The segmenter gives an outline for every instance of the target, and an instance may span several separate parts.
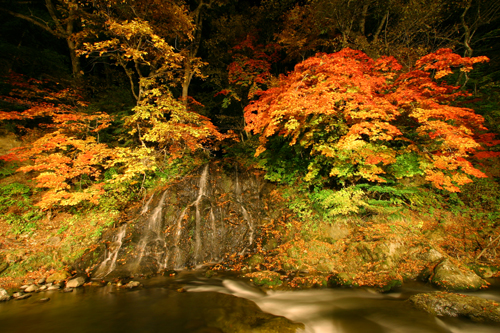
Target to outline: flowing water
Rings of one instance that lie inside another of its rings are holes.
[[[450,318],[438,318],[415,309],[405,300],[413,294],[433,290],[428,286],[420,284],[406,286],[396,292],[382,294],[366,289],[316,289],[293,291],[277,291],[263,292],[242,281],[228,278],[212,279],[200,278],[190,274],[174,278],[159,277],[142,281],[146,287],[136,290],[126,290],[113,286],[80,288],[71,293],[65,293],[58,291],[35,294],[30,299],[0,303],[0,331],[8,333],[45,332],[63,333],[96,332],[170,332],[174,333],[261,332],[280,332],[280,330],[262,331],[258,326],[271,319],[262,315],[254,303],[263,311],[278,316],[283,316],[291,320],[304,323],[306,327],[296,332],[319,333],[339,332],[344,333],[373,332],[378,333],[415,333],[419,332],[488,333],[500,332],[500,324],[474,323],[466,319]],[[500,289],[493,289],[473,294],[500,301]],[[236,330],[238,323],[246,321],[253,323],[246,330],[240,327]],[[41,297],[51,297],[49,302],[39,303]],[[188,292],[178,292],[179,287]]]
[[[207,164],[197,172],[162,190],[149,195],[144,204],[133,216],[127,224],[112,230],[103,244],[108,245],[100,249],[101,257],[101,264],[95,265],[92,273],[93,277],[104,278],[110,280],[117,277],[144,275],[152,275],[168,270],[181,270],[187,268],[195,268],[208,263],[220,262],[223,257],[236,253],[244,254],[254,246],[255,230],[262,221],[269,218],[269,214],[262,209],[262,197],[268,190],[268,185],[263,179],[248,171],[240,171],[235,166],[226,171],[215,165]]]

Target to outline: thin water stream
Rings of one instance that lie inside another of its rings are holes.
[[[466,319],[452,318],[438,318],[413,308],[405,299],[416,293],[434,290],[423,284],[408,285],[396,292],[381,294],[368,289],[316,289],[293,291],[274,291],[264,292],[240,280],[228,278],[212,279],[200,278],[190,273],[176,278],[159,277],[142,281],[146,287],[130,291],[114,286],[80,288],[71,293],[55,292],[39,293],[26,300],[0,303],[0,331],[8,333],[45,332],[63,333],[96,332],[186,332],[190,333],[277,332],[281,329],[263,331],[259,325],[271,320],[260,312],[286,317],[293,321],[305,323],[305,328],[296,332],[319,333],[339,332],[344,333],[372,332],[377,333],[451,332],[456,333],[500,333],[500,324],[475,323]],[[500,288],[495,286],[491,289],[473,294],[500,301]],[[251,324],[248,329],[238,325],[246,321]],[[44,297],[50,297],[50,301],[42,303],[38,302]]]

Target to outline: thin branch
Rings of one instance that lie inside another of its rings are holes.
[[[45,0],[46,6],[48,10],[50,15],[56,26],[57,31],[62,35],[66,34],[65,33],[65,29],[62,26],[60,21],[57,16],[51,0]]]
[[[491,245],[495,242],[500,239],[500,234],[486,246],[475,259],[475,261],[479,260],[479,259]]]
[[[59,38],[66,38],[66,36],[61,34],[57,31],[54,30],[50,28],[46,22],[37,17],[33,16],[29,16],[11,11],[3,8],[0,8],[0,10],[10,14],[11,15],[20,18],[29,22],[43,29],[53,35]]]

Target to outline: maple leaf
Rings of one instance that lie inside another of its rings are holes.
[[[440,79],[456,70],[469,71],[475,63],[487,61],[485,57],[465,58],[453,53],[448,49],[442,49],[421,58],[410,71],[402,72],[402,66],[393,58],[384,56],[375,61],[362,52],[350,49],[331,54],[318,54],[296,65],[294,71],[285,76],[281,76],[277,86],[259,93],[259,99],[249,104],[245,109],[246,130],[260,135],[256,156],[266,151],[270,137],[281,136],[287,138],[290,145],[300,144],[311,156],[310,170],[316,170],[306,176],[306,181],[312,181],[315,175],[326,174],[318,172],[314,160],[320,155],[329,176],[353,182],[363,179],[369,182],[385,182],[387,177],[401,178],[401,157],[411,152],[417,159],[409,166],[412,171],[415,164],[434,186],[454,192],[459,191],[459,186],[471,181],[470,177],[485,177],[484,173],[474,167],[467,159],[483,147],[475,137],[485,130],[483,118],[471,109],[448,105],[457,98],[468,94]],[[392,170],[398,170],[397,174],[391,175]],[[397,162],[398,168],[390,169]]]

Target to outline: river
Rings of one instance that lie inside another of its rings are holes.
[[[49,332],[53,333],[106,332],[170,332],[174,333],[247,332],[237,325],[260,310],[248,301],[241,302],[242,298],[252,301],[264,312],[306,324],[297,332],[318,333],[342,332],[346,333],[369,332],[373,333],[420,332],[500,333],[500,324],[475,323],[466,319],[452,318],[438,318],[415,309],[406,301],[413,294],[436,290],[426,284],[410,283],[393,292],[382,294],[368,288],[350,289],[318,289],[264,292],[241,280],[229,278],[202,278],[192,273],[185,273],[174,278],[158,277],[142,281],[144,288],[128,290],[114,286],[79,288],[70,293],[56,291],[39,293],[26,300],[16,300],[0,303],[0,332],[5,333]],[[500,283],[487,290],[470,294],[500,301]],[[46,302],[39,302],[44,298],[51,298]],[[248,332],[262,332],[250,328]],[[221,322],[226,322],[227,327],[221,326]]]

